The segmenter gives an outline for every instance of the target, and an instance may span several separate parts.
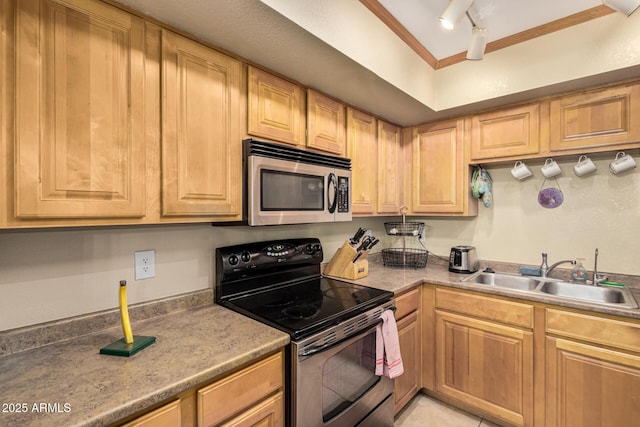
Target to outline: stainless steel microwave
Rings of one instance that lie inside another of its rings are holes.
[[[250,226],[348,221],[352,221],[351,200],[351,159],[333,156],[247,138],[243,143],[244,203],[246,220]]]

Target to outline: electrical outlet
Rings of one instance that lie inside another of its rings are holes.
[[[140,280],[155,277],[155,250],[148,250],[144,251],[137,251],[134,253],[135,265],[135,280]]]

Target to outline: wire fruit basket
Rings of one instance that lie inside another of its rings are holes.
[[[426,267],[428,256],[428,252],[420,240],[424,232],[425,224],[420,222],[407,222],[405,217],[408,210],[406,206],[402,206],[400,212],[402,215],[402,222],[386,222],[385,225],[386,234],[394,236],[398,236],[402,238],[402,248],[390,248],[381,250],[384,265],[390,267],[399,267],[404,268],[408,267],[416,269]],[[406,239],[407,236],[416,237],[422,248],[407,248]]]
[[[401,267],[403,268],[408,267],[417,269],[426,267],[428,256],[428,251],[423,249],[407,248],[391,248],[387,249],[382,250],[383,265],[390,267]]]
[[[404,236],[415,236],[421,238],[424,232],[425,224],[421,222],[385,222],[385,228],[387,235]]]

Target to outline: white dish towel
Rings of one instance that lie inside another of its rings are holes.
[[[397,327],[393,311],[389,310],[385,310],[381,315],[382,322],[377,325],[376,330],[376,360],[375,375],[383,375],[392,378],[398,377],[404,372],[399,343]]]

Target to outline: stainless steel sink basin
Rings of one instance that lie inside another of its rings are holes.
[[[583,285],[565,282],[544,282],[538,291],[546,294],[559,297],[587,301],[594,303],[612,305],[628,308],[638,308],[638,305],[628,289],[624,288],[616,288],[601,286],[595,286]]]
[[[622,308],[639,308],[629,289],[605,286],[593,286],[566,282],[556,279],[501,273],[492,273],[481,271],[461,279],[461,282],[470,283],[512,290],[532,294],[543,294],[550,297],[566,300],[576,300]]]
[[[524,291],[533,291],[540,285],[541,281],[530,277],[500,273],[496,273],[478,272],[460,281],[473,283],[493,286],[515,290]]]

